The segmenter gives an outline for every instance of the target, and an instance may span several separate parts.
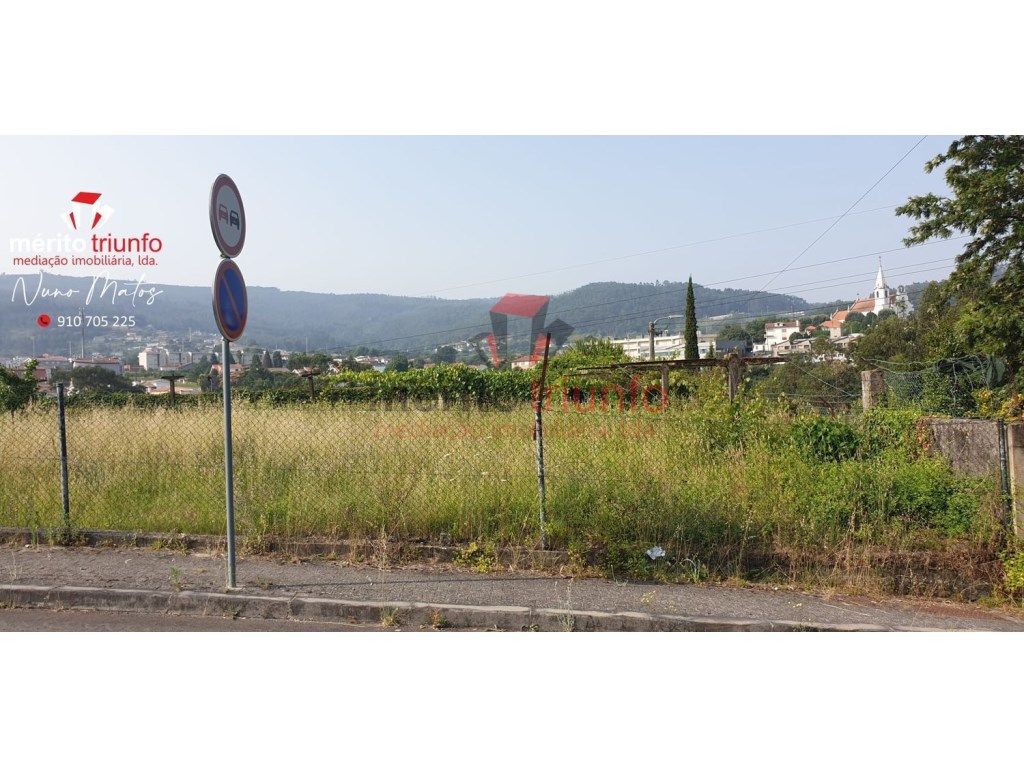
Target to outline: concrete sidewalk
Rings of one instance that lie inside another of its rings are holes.
[[[604,629],[627,630],[680,629],[725,630],[832,629],[906,629],[1024,631],[1022,618],[962,603],[909,599],[874,599],[818,595],[786,589],[623,583],[600,579],[565,578],[529,572],[479,574],[442,566],[411,566],[386,570],[322,560],[294,562],[268,557],[245,557],[238,562],[238,592],[224,593],[225,560],[220,553],[182,553],[136,548],[56,548],[7,545],[0,548],[0,601],[12,605],[67,607],[295,619],[367,622],[396,621],[410,628],[431,625],[509,629]]]

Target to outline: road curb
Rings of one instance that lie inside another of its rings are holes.
[[[74,544],[94,547],[121,546],[156,548],[186,551],[211,551],[222,552],[226,550],[226,537],[220,535],[157,533],[92,529],[79,529],[74,532]],[[240,547],[253,546],[258,554],[281,554],[302,557],[329,557],[361,562],[374,561],[378,553],[373,542],[356,540],[296,539],[272,536],[262,537],[257,541],[240,536]],[[388,562],[423,562],[444,563],[455,562],[465,552],[460,547],[418,542],[388,542]],[[569,564],[568,552],[558,550],[540,550],[523,547],[501,547],[494,553],[499,564],[515,566],[521,569],[548,570]],[[50,543],[50,532],[40,529],[0,527],[0,543],[37,545]]]
[[[329,598],[187,591],[174,592],[88,587],[27,585],[0,585],[0,603],[10,606],[58,609],[83,609],[267,619],[308,620],[346,623],[381,624],[385,618],[407,628],[440,627],[526,631],[706,631],[729,632],[826,631],[916,631],[928,628],[888,626],[874,624],[830,624],[790,621],[770,621],[725,617],[696,617],[627,612],[616,613],[508,606],[466,605],[395,601],[386,602],[341,600]]]

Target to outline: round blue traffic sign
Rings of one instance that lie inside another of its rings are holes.
[[[217,326],[223,336],[229,341],[236,341],[242,334],[246,326],[248,306],[247,301],[247,292],[243,276],[236,263],[229,259],[222,259],[217,269],[213,285],[213,311]]]

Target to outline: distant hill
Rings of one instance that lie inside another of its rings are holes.
[[[563,318],[581,334],[608,335],[619,337],[646,332],[648,321],[668,315],[682,315],[685,311],[686,283],[663,281],[655,283],[621,283],[613,282],[591,283],[552,298],[548,316]],[[745,290],[708,288],[695,283],[694,293],[698,319],[737,313],[760,315],[802,310],[809,306],[804,299],[794,296]],[[682,320],[673,320],[669,322],[674,329],[681,326]]]
[[[413,352],[431,349],[438,344],[460,340],[490,329],[488,310],[497,298],[451,299],[392,296],[383,294],[333,294],[291,291],[249,286],[250,310],[244,344],[290,349],[315,348],[349,349],[360,345]],[[547,319],[561,318],[582,334],[621,336],[644,332],[650,319],[685,312],[685,283],[676,282],[634,283],[592,283],[552,297]],[[38,344],[53,351],[65,349],[78,338],[78,329],[38,328],[35,320],[40,313],[76,315],[93,280],[45,273],[43,284],[50,289],[80,292],[70,297],[40,298],[31,306],[25,306],[17,282],[19,275],[0,274],[0,354],[30,354],[34,335]],[[149,307],[141,300],[131,309],[129,299],[122,298],[115,304],[95,299],[89,307],[89,314],[133,314],[140,332],[161,331],[184,335],[188,330],[215,333],[209,288],[154,284],[162,292]],[[699,318],[734,313],[770,314],[805,309],[809,304],[799,297],[742,290],[707,288],[694,284]],[[39,274],[22,275],[30,298],[39,279]],[[121,330],[89,329],[89,336],[124,334]]]

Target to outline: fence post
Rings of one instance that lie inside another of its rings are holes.
[[[996,421],[1000,479],[1000,490],[1003,497],[1002,508],[1005,516],[1003,523],[1012,522],[1012,504],[1010,500],[1011,489],[1009,465],[1008,436],[1007,427],[1004,419],[1000,418]]]
[[[1007,469],[1011,499],[1012,530],[1014,535],[1018,540],[1024,537],[1024,424],[1020,423],[1006,424],[1007,440]]]
[[[318,371],[317,369],[309,369],[302,372],[300,376],[307,379],[309,387],[309,396],[311,402],[315,400],[315,390],[314,377]]]
[[[730,403],[734,402],[738,393],[739,389],[741,370],[741,363],[738,355],[734,352],[729,355],[727,363],[728,390]]]
[[[69,544],[71,539],[71,528],[69,494],[69,482],[66,427],[65,394],[65,385],[62,381],[57,384],[58,399],[58,416],[60,459],[60,474],[63,526],[59,536],[60,543]]]
[[[866,370],[861,372],[862,403],[863,410],[867,411],[879,404],[886,387],[883,370],[878,369]]]
[[[535,416],[534,433],[539,506],[539,515],[541,542],[541,549],[546,549],[547,545],[546,528],[546,493],[542,417],[545,392],[551,334],[547,332],[546,337],[541,373],[535,404]]]

